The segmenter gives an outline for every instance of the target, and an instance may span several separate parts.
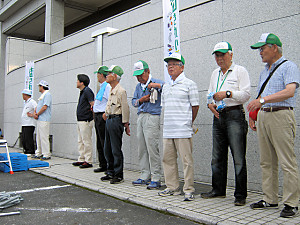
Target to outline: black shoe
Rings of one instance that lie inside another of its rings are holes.
[[[235,206],[244,206],[246,203],[246,199],[240,198],[236,198],[234,202]]]
[[[42,157],[41,160],[50,160],[52,158],[50,157]]]
[[[83,164],[78,167],[81,168],[86,168],[93,167],[93,165],[89,163],[85,162]]]
[[[107,169],[102,167],[100,167],[93,170],[95,171],[93,172],[98,173],[99,172],[103,172],[107,171]]]
[[[110,182],[110,184],[118,184],[124,182],[124,179],[120,177],[113,177],[113,178]]]
[[[73,162],[72,165],[75,166],[79,166],[83,164],[85,162]]]
[[[298,207],[292,207],[286,204],[284,204],[284,207],[280,214],[280,217],[290,218],[296,216],[298,213]]]
[[[103,180],[105,182],[106,181],[110,181],[114,178],[112,176],[107,174],[106,176],[100,178],[102,182]]]
[[[251,204],[250,207],[253,209],[262,209],[266,208],[267,209],[276,208],[276,209],[278,208],[278,204],[270,204],[263,200],[260,200],[259,202]]]
[[[201,197],[206,199],[213,198],[225,198],[226,196],[225,194],[221,195],[223,194],[218,194],[213,191],[211,191],[207,193],[201,193]]]

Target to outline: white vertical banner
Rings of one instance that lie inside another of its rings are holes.
[[[173,53],[175,52],[180,53],[180,39],[179,18],[179,0],[161,0],[163,1],[163,5],[164,35],[164,57],[168,57],[169,56]],[[165,82],[169,82],[171,79],[169,75],[166,67],[165,66],[164,72]]]
[[[27,89],[31,91],[33,97],[33,93],[34,77],[34,62],[27,62],[26,60],[25,73],[25,82],[24,89]]]

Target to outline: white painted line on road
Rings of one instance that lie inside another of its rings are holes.
[[[51,209],[41,208],[16,208],[19,210],[39,211],[43,211],[60,212],[68,212],[85,213],[103,213],[101,212],[108,213],[118,213],[118,209],[100,209],[82,208],[75,208],[63,207],[61,208],[55,208]]]
[[[22,193],[35,192],[33,191],[48,190],[62,188],[71,186],[73,185],[61,185],[63,186],[59,185],[55,185],[57,186],[53,186],[38,188],[30,189],[18,191],[14,192],[14,193],[18,194]]]

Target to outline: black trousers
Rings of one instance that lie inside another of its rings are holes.
[[[104,155],[104,151],[105,133],[105,126],[106,122],[105,121],[102,117],[103,113],[101,112],[97,113],[94,113],[94,118],[95,126],[97,141],[97,149],[98,153],[99,167],[101,167],[105,169],[107,168],[107,162]]]
[[[116,118],[107,119],[106,122],[106,132],[104,149],[105,153],[105,157],[107,161],[107,174],[118,177],[123,178],[123,167],[124,159],[122,151],[122,138],[124,130],[124,126],[122,123],[122,118],[120,117],[114,117]]]
[[[33,136],[35,128],[34,126],[22,126],[22,143],[25,155],[26,154],[33,154],[35,153],[34,140]]]

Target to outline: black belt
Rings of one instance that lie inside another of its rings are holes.
[[[111,114],[113,115],[108,115],[108,119],[117,118],[118,117],[122,117],[122,114]]]
[[[239,109],[239,110],[243,109],[243,105],[238,105],[234,106],[228,106],[220,110],[217,111],[220,113],[227,112],[232,110],[236,110]]]
[[[274,112],[282,110],[293,110],[293,107],[267,107],[269,108],[264,107],[266,108],[261,108],[262,111],[267,112]]]
[[[94,114],[103,114],[105,112],[94,112]]]

